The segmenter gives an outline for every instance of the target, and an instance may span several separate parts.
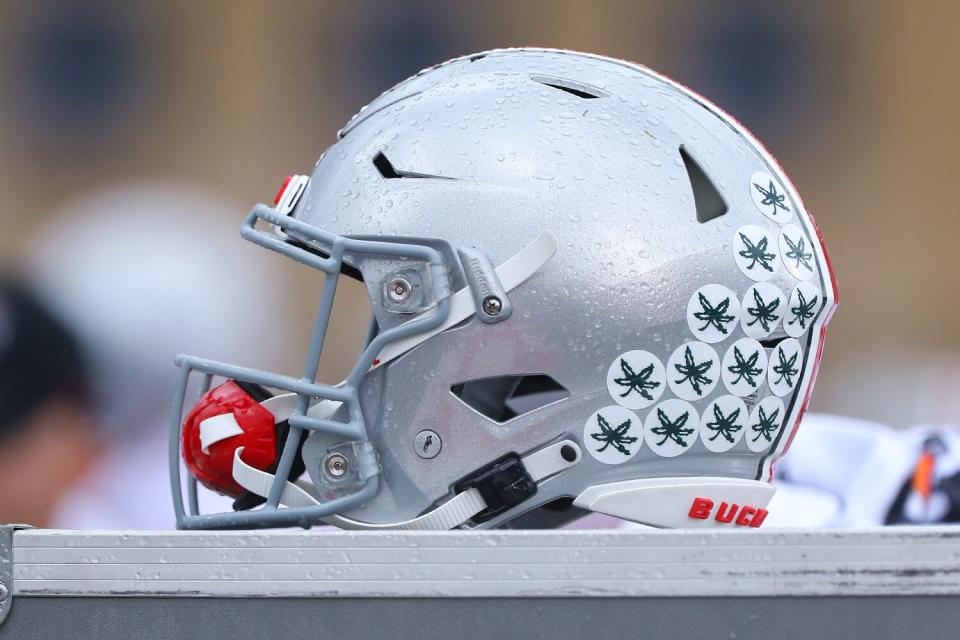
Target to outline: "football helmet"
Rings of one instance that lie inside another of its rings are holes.
[[[654,526],[760,526],[766,514],[772,465],[787,449],[810,397],[837,291],[820,233],[793,186],[773,158],[746,129],[706,99],[644,67],[615,59],[560,50],[508,49],[469,55],[423,71],[383,94],[352,117],[309,174],[288,177],[272,206],[256,205],[241,228],[245,238],[326,274],[312,340],[301,379],[183,355],[170,439],[171,479],[179,528],[237,528],[327,524],[353,529],[440,529],[554,524],[591,510]],[[315,382],[338,282],[341,276],[362,280],[374,315],[369,338],[347,378],[337,386]],[[236,499],[233,513],[197,513],[197,480]],[[184,417],[183,405],[192,373],[199,373],[201,398]],[[188,479],[184,503],[181,455]]]

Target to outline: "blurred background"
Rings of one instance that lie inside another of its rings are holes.
[[[173,355],[180,350],[292,373],[299,370],[321,279],[240,240],[238,226],[253,203],[270,201],[286,174],[307,172],[351,115],[385,89],[424,67],[466,53],[502,46],[533,45],[584,50],[641,62],[708,96],[753,130],[788,170],[823,232],[839,280],[841,303],[831,327],[812,409],[903,427],[956,422],[960,413],[960,259],[955,248],[960,229],[957,200],[960,88],[954,31],[960,4],[927,2],[922,10],[904,2],[836,3],[782,2],[426,2],[204,2],[172,0],[162,3],[50,2],[0,3],[0,191],[3,195],[0,268],[29,285],[79,342],[93,383],[83,402],[114,461],[135,469],[165,461],[165,417],[173,384]],[[79,437],[63,455],[80,461],[63,486],[84,482],[87,501],[72,499],[72,514],[102,507],[113,480],[95,475],[105,449],[82,450]],[[325,379],[337,380],[354,356],[365,328],[336,314]],[[126,441],[157,438],[153,456],[122,450]],[[60,507],[33,520],[86,524]],[[0,439],[0,471],[23,453]],[[342,294],[339,306],[360,308],[360,289]],[[124,509],[155,511],[132,496]]]

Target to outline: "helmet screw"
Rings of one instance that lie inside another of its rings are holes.
[[[482,302],[483,311],[488,315],[494,316],[499,314],[502,309],[502,301],[497,297],[492,295],[486,297]]]
[[[422,430],[414,437],[414,450],[419,457],[426,459],[430,459],[435,457],[440,453],[442,446],[442,442],[438,434],[431,430]]]
[[[390,300],[395,303],[403,303],[409,299],[412,289],[410,281],[403,277],[398,276],[391,279],[387,286],[387,294]]]
[[[348,461],[342,454],[336,453],[332,453],[326,457],[325,463],[324,463],[326,471],[330,476],[336,479],[342,478],[346,474],[348,467]]]
[[[0,583],[0,602],[5,601],[9,595],[9,591],[6,585]]]

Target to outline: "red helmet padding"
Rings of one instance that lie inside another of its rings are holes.
[[[275,462],[277,456],[276,431],[274,416],[245,391],[235,381],[229,381],[208,391],[190,411],[183,424],[182,437],[183,458],[190,472],[205,486],[215,491],[236,498],[244,494],[245,490],[231,477],[235,449],[244,447],[240,458],[255,469],[266,470]],[[203,453],[200,440],[200,423],[209,418],[231,412],[244,433],[213,443],[208,449],[209,453]]]

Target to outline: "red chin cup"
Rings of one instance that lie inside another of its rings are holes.
[[[182,432],[183,459],[190,472],[206,487],[234,498],[238,498],[246,492],[231,476],[235,449],[243,447],[242,460],[256,469],[267,470],[277,459],[277,434],[274,416],[235,382],[231,380],[212,389],[202,396],[189,413],[184,422]],[[200,438],[200,423],[209,418],[231,412],[243,433],[212,443],[205,454],[202,448]]]

